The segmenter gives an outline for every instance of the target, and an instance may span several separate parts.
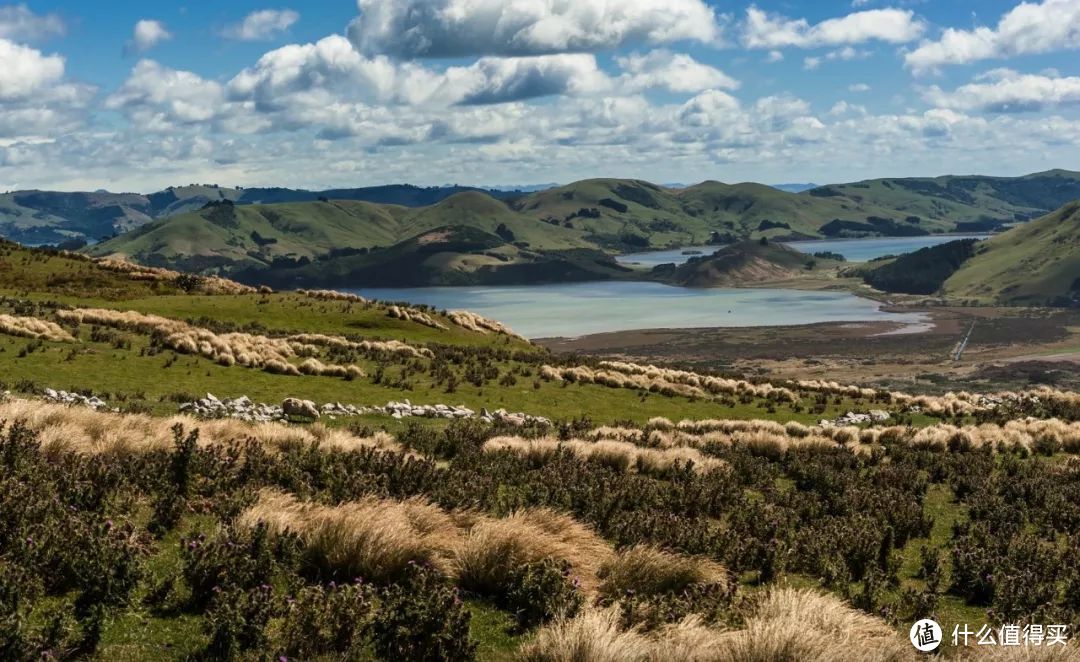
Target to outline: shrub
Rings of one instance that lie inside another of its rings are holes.
[[[213,659],[229,660],[238,658],[245,651],[262,651],[268,649],[269,637],[267,626],[278,610],[272,588],[268,585],[263,585],[249,590],[234,589],[219,592],[214,598],[207,613],[205,627],[210,639],[205,652]]]
[[[324,655],[338,654],[351,658],[363,657],[360,652],[367,642],[371,620],[374,612],[373,591],[369,586],[357,583],[340,586],[331,583],[330,587],[314,586],[302,588],[285,608],[281,633],[283,651],[286,656],[309,659]]]
[[[469,636],[470,613],[466,610],[455,589],[450,587],[438,572],[417,564],[411,564],[401,584],[393,584],[380,593],[381,601],[380,608],[372,623],[372,637],[375,651],[380,659],[431,662],[447,660],[471,660],[475,657],[476,643]]]
[[[507,590],[500,601],[501,605],[514,613],[520,628],[527,629],[546,623],[557,617],[573,617],[582,606],[583,599],[577,588],[577,582],[571,578],[571,567],[568,562],[545,559],[539,562],[528,564],[514,569],[509,573]]]

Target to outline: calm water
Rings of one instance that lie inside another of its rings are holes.
[[[956,234],[927,236],[803,241],[787,242],[789,246],[806,253],[827,251],[841,254],[849,261],[866,261],[888,255],[898,255],[956,240],[968,238],[983,239],[991,235],[981,234]],[[626,254],[619,257],[618,261],[624,264],[636,264],[649,268],[666,263],[680,264],[695,256],[684,254],[685,251],[700,251],[700,254],[708,255],[718,250],[718,246],[697,246],[677,249]]]
[[[793,325],[839,321],[896,321],[911,324],[914,329],[924,317],[913,313],[898,314],[881,311],[879,303],[844,292],[816,292],[779,289],[693,289],[641,282],[591,282],[585,283],[528,286],[397,288],[376,288],[343,290],[386,301],[405,301],[447,309],[466,309],[503,322],[527,337],[569,337],[604,332],[656,328],[739,327]]]

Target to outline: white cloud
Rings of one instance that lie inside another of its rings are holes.
[[[742,43],[749,48],[775,49],[786,47],[810,48],[859,44],[871,41],[882,41],[890,43],[905,43],[917,38],[925,31],[925,24],[914,16],[913,11],[896,9],[879,9],[856,12],[837,18],[829,19],[812,25],[805,19],[792,19],[751,6],[747,9],[746,18],[742,26]]]
[[[1022,2],[1001,17],[996,28],[980,27],[970,30],[947,28],[937,40],[926,41],[904,56],[906,65],[916,73],[932,72],[944,65],[968,63],[981,60],[1080,48],[1080,3],[1075,0],[1045,0],[1040,3]]]
[[[804,58],[804,69],[811,70],[818,68],[822,62],[829,61],[847,61],[869,57],[871,53],[865,50],[859,50],[850,46],[839,49],[830,51],[821,56],[808,57]]]
[[[405,58],[479,56],[483,55],[520,56],[607,49],[634,43],[663,44],[684,40],[712,42],[718,39],[720,30],[714,10],[700,0],[531,0],[515,2],[500,0],[358,0],[360,15],[349,27],[349,37],[360,51],[369,55],[384,54]]]
[[[299,20],[300,16],[298,12],[290,9],[265,9],[249,13],[241,22],[228,26],[222,31],[222,35],[229,38],[245,41],[251,41],[270,40],[284,33]]]
[[[855,83],[848,86],[848,90],[852,92],[860,93],[867,92],[871,90],[871,86],[865,83]]]
[[[774,63],[782,61],[784,58],[782,51],[778,50],[771,50],[768,54],[766,61],[769,63]]]
[[[25,3],[23,4],[0,6],[0,39],[5,39],[21,41],[37,41],[62,35],[67,31],[64,21],[56,14],[37,15]]]
[[[145,130],[170,130],[177,125],[205,123],[217,117],[223,110],[224,93],[221,85],[213,81],[208,81],[191,72],[170,69],[152,60],[141,60],[136,64],[131,73],[121,87],[105,100],[106,109],[124,111],[136,125]]]
[[[1080,104],[1080,77],[1062,77],[1019,73],[1009,69],[996,69],[976,77],[977,82],[964,85],[951,92],[946,92],[936,86],[928,88],[923,95],[928,102],[939,107],[957,110],[978,110],[996,113],[1008,113],[1041,110],[1057,106]]]
[[[643,55],[635,54],[615,59],[617,63],[624,73],[619,79],[620,87],[625,91],[637,91],[653,88],[664,88],[675,93],[694,93],[709,89],[735,89],[739,87],[739,82],[714,67],[700,63],[687,54],[676,53],[660,48]]]
[[[129,53],[144,53],[159,44],[172,38],[164,23],[150,19],[142,19],[135,24],[131,40],[126,45],[125,50]]]
[[[0,100],[8,101],[27,97],[44,87],[56,82],[63,77],[65,66],[64,58],[58,54],[46,55],[35,49],[14,43],[5,39],[0,39]]]

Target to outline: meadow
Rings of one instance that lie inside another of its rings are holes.
[[[550,353],[477,316],[324,293],[259,291],[220,281],[2,245],[0,253],[0,414],[0,655],[12,659],[576,660],[915,660],[906,632],[915,619],[933,615],[949,634],[955,625],[1080,624],[1080,395],[1046,388],[991,394],[968,392],[926,395],[815,380],[769,382],[723,373]],[[551,424],[365,416],[252,423],[181,415],[177,405],[206,392],[273,403],[290,396],[371,406],[395,399],[509,409],[549,417]],[[1018,649],[947,646],[944,656],[998,659],[1076,659],[1076,647]],[[100,410],[45,402],[46,387],[96,394],[108,404]],[[859,425],[821,424],[848,412],[877,413]]]

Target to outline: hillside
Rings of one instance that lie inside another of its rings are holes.
[[[943,293],[950,298],[1025,305],[1051,303],[1059,304],[1080,303],[1080,202],[1071,202],[1054,212],[978,244],[974,256],[963,264],[944,284]]]
[[[928,221],[947,221],[956,225],[952,229],[963,232],[992,230],[1006,223],[1028,220],[1055,210],[1070,201],[1080,198],[1080,173],[1058,169],[1016,177],[964,176],[945,176],[933,178],[899,178],[879,179],[820,187],[801,194],[820,198],[841,197],[861,204],[871,204],[890,209]]]
[[[506,204],[514,216],[577,230],[579,244],[611,251],[625,251],[649,247],[669,247],[765,236],[771,238],[887,236],[919,235],[945,231],[990,229],[1043,214],[1080,195],[1080,173],[1059,170],[1013,178],[975,176],[873,180],[819,187],[796,193],[754,183],[728,184],[710,181],[684,188],[667,188],[639,180],[593,179],[529,193],[454,186],[420,188],[409,184],[315,191],[280,188],[231,188],[209,185],[174,187],[153,194],[71,193],[20,191],[0,195],[0,235],[27,244],[95,241],[121,233],[155,220],[197,211],[207,204],[230,200],[237,206],[352,201],[413,208],[436,207],[445,200],[470,194]],[[427,228],[459,223],[450,215],[427,224]],[[398,242],[417,232],[403,232],[395,237]]]
[[[747,241],[727,246],[708,256],[695,257],[680,265],[664,265],[654,268],[652,276],[665,282],[688,287],[743,287],[769,282],[792,280],[822,269],[836,266],[841,263],[813,257],[784,245],[773,242]]]
[[[169,188],[150,194],[97,192],[89,193],[27,190],[10,192],[0,195],[0,237],[31,245],[94,242],[137,228],[154,220],[196,211],[208,204],[227,200],[239,205],[308,202],[333,199],[415,207],[432,205],[457,194],[481,189],[460,186],[422,187],[407,185],[393,185],[320,191],[280,188],[237,188],[195,184]],[[521,195],[517,192],[484,190],[485,194],[501,200]]]
[[[1072,624],[1080,614],[1066,588],[1080,583],[1080,572],[1067,553],[1043,553],[1034,584],[1005,581],[1030,571],[1030,555],[1015,550],[1058,550],[1080,517],[1080,406],[1076,394],[1044,389],[988,396],[964,390],[937,397],[819,380],[781,381],[551,353],[476,315],[374,301],[329,291],[272,292],[228,281],[0,243],[0,507],[8,535],[0,536],[0,561],[4,569],[5,660],[53,657],[111,660],[275,659],[318,660],[563,660],[568,650],[602,650],[607,659],[690,660],[704,650],[761,661],[791,650],[798,659],[914,659],[907,624],[931,611],[946,630],[1004,613],[1020,622],[1051,609]],[[416,246],[466,239],[499,251],[505,239],[475,229],[436,228],[414,239]],[[799,267],[786,248],[754,244],[775,264]],[[985,504],[1014,503],[1010,519]],[[944,643],[946,657],[959,660],[968,652]]]
[[[452,225],[432,229],[381,250],[320,258],[302,265],[269,269],[251,268],[234,273],[234,277],[241,281],[280,287],[399,287],[441,285],[527,284],[597,280],[625,276],[632,272],[601,251],[583,248],[536,251],[520,247],[521,242],[510,243],[501,237],[472,226]]]

